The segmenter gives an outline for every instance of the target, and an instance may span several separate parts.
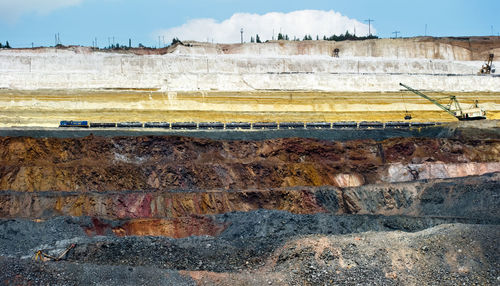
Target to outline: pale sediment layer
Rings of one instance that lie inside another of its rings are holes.
[[[477,37],[443,38],[419,37],[417,38],[393,39],[378,39],[358,41],[270,41],[265,43],[225,44],[215,44],[195,42],[190,42],[169,47],[166,52],[177,54],[198,54],[202,55],[213,54],[234,54],[267,56],[312,55],[333,56],[335,48],[339,50],[339,57],[374,57],[397,58],[414,58],[452,60],[461,61],[482,60],[486,59],[489,53],[500,54],[500,37]]]
[[[180,54],[148,55],[119,54],[96,52],[86,53],[64,50],[48,51],[41,53],[26,51],[18,52],[0,51],[0,76],[1,88],[17,89],[87,89],[112,88],[141,89],[160,89],[166,91],[208,91],[212,90],[227,91],[280,90],[353,91],[359,92],[376,91],[400,91],[399,81],[421,89],[428,89],[446,91],[500,91],[500,81],[498,77],[476,75],[483,62],[478,61],[457,61],[428,59],[388,58],[336,58],[325,56],[270,56],[226,55],[184,55]]]
[[[159,50],[99,51],[80,47],[7,50],[0,50],[0,126],[57,126],[60,120],[87,120],[95,122],[121,122],[126,121],[151,122],[214,122],[355,121],[401,121],[407,109],[416,121],[452,121],[456,119],[428,101],[401,89],[400,82],[420,90],[445,92],[429,94],[435,97],[443,97],[452,91],[465,109],[477,99],[486,111],[488,119],[500,119],[500,78],[496,75],[478,76],[477,72],[482,65],[481,57],[497,50],[499,45],[497,39],[446,39],[434,40],[426,39],[384,40],[339,43],[318,41],[297,43],[273,42],[263,44],[219,45],[192,43]],[[341,48],[340,58],[331,57],[332,48]]]

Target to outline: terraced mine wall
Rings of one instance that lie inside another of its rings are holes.
[[[265,43],[223,44],[216,44],[196,42],[180,43],[169,47],[166,52],[180,54],[197,54],[201,55],[212,54],[238,54],[242,55],[281,56],[306,55],[315,56],[335,56],[334,50],[338,49],[338,57],[370,57],[393,58],[415,58],[435,60],[466,61],[484,61],[491,53],[500,55],[500,37],[473,37],[449,38],[417,37],[416,38],[394,39],[377,39],[358,41],[269,41]],[[143,50],[136,53],[145,54]]]
[[[56,284],[101,283],[111,277],[115,281],[152,282],[181,285],[288,284],[357,283],[412,284],[447,279],[452,284],[468,282],[492,284],[498,278],[498,240],[500,217],[498,196],[500,173],[498,129],[471,130],[463,126],[459,128],[432,127],[419,138],[406,129],[406,137],[383,138],[383,134],[368,135],[371,130],[349,130],[360,134],[356,140],[312,139],[314,133],[296,133],[302,137],[266,139],[260,134],[273,131],[235,132],[233,140],[221,140],[216,131],[188,136],[139,135],[117,136],[118,130],[84,137],[54,136],[58,131],[46,131],[37,138],[22,136],[23,132],[0,138],[0,264],[3,270],[0,277],[6,283],[50,282]],[[62,261],[31,261],[38,250],[53,258],[68,250]],[[252,134],[245,140],[234,140],[242,134]],[[328,130],[316,130],[317,135]]]
[[[423,89],[442,91],[500,91],[500,78],[492,76],[476,76],[477,72],[482,65],[481,61],[458,61],[434,59],[359,57],[335,58],[328,56],[270,56],[248,55],[188,55],[176,54],[154,55],[141,55],[97,52],[75,48],[68,50],[57,49],[0,51],[0,88],[21,89],[157,89],[165,91],[215,91],[291,90],[346,91],[399,91],[399,81]]]
[[[384,120],[386,128],[350,128],[254,130],[177,130],[178,122],[194,120],[190,117],[168,112],[175,108],[177,95],[185,97],[185,113],[220,110],[226,115],[231,108],[223,102],[240,100],[241,107],[253,103],[250,109],[237,109],[239,115],[266,111],[276,117],[243,119],[249,127],[286,122],[285,103],[300,95],[298,114],[319,111],[345,113],[346,118],[326,120],[325,113],[295,120],[309,124],[348,120],[357,113],[374,113],[366,106],[393,102],[398,93],[383,97],[384,91],[397,90],[399,81],[425,89],[453,91],[483,91],[491,110],[497,110],[498,77],[474,75],[481,55],[495,49],[494,43],[483,48],[453,44],[410,44],[396,39],[397,49],[384,49],[387,41],[356,43],[351,56],[333,58],[325,54],[333,42],[308,50],[301,44],[270,43],[271,49],[281,49],[278,56],[267,55],[255,45],[175,46],[164,55],[98,52],[83,48],[0,51],[0,84],[4,106],[0,119],[7,123],[55,126],[70,115],[96,123],[111,122],[114,128],[0,128],[0,284],[17,285],[144,285],[432,285],[496,285],[500,276],[500,174],[500,147],[498,122],[488,121],[413,128],[387,128],[387,115],[362,120]],[[316,101],[328,94],[273,93],[277,89],[379,91],[373,94],[338,93],[328,101]],[[166,129],[133,128],[115,123],[127,120],[177,122]],[[231,90],[227,94],[213,92],[211,105],[206,102],[207,92],[182,93],[177,90]],[[203,117],[232,126],[235,114],[215,119],[214,112]],[[231,92],[257,90],[273,90],[242,98]],[[128,93],[84,91],[78,89],[131,89]],[[387,55],[404,46],[409,45],[404,59]],[[163,107],[157,113],[151,112],[156,105]],[[418,122],[429,121],[425,114]],[[357,100],[346,104],[346,97]]]
[[[286,138],[263,141],[216,141],[208,139],[172,136],[118,137],[97,137],[92,135],[84,138],[45,138],[3,137],[0,142],[2,146],[0,161],[2,161],[0,185],[3,190],[32,191],[102,191],[159,190],[183,188],[198,190],[223,189],[258,189],[300,186],[333,186],[344,187],[380,183],[474,175],[500,171],[498,161],[499,142],[495,140],[457,141],[448,139],[408,138],[388,139],[382,142],[373,140],[329,141],[300,138]]]
[[[290,136],[278,132],[297,130],[251,131],[211,131],[179,134],[155,133],[145,136],[130,130],[101,130],[100,135],[80,133],[75,137],[68,130],[42,130],[36,136],[28,137],[29,130],[10,131],[0,138],[0,250],[1,280],[8,284],[47,283],[58,285],[128,281],[137,284],[154,281],[158,284],[194,285],[274,284],[299,285],[374,283],[390,285],[432,283],[437,280],[457,284],[469,283],[494,284],[499,274],[499,203],[500,145],[497,126],[480,129],[461,124],[422,128],[420,138],[411,130],[350,130],[357,138],[320,137],[325,134],[348,130],[303,130]],[[36,252],[55,257],[68,250],[61,261],[33,261]],[[265,139],[269,131],[280,136]]]

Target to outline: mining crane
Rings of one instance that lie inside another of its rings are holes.
[[[495,73],[495,70],[493,66],[493,62],[494,54],[489,54],[489,56],[486,62],[482,67],[478,74],[488,74]]]
[[[473,107],[468,109],[462,109],[458,101],[455,96],[447,96],[449,102],[446,106],[441,104],[435,99],[428,96],[424,94],[419,91],[412,88],[401,83],[400,85],[411,91],[416,94],[430,101],[459,120],[463,121],[464,120],[479,120],[486,119],[486,112],[482,108],[478,106],[478,101],[476,100]]]

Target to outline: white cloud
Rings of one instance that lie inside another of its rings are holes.
[[[318,34],[322,39],[323,35],[330,36],[334,34],[338,35],[343,34],[347,31],[351,34],[355,32],[357,36],[364,36],[368,35],[368,25],[342,15],[334,11],[308,10],[301,10],[288,13],[268,13],[263,15],[244,13],[236,13],[232,17],[221,22],[209,18],[201,19],[193,19],[182,25],[168,29],[157,31],[154,36],[163,36],[167,39],[171,39],[177,36],[180,40],[213,41],[219,43],[233,43],[240,42],[240,31],[242,27],[244,31],[244,41],[249,42],[251,36],[258,34],[263,41],[272,39],[274,30],[274,38],[276,39],[279,32],[286,34],[292,39],[295,37],[302,39],[305,35],[312,35],[314,39]],[[375,30],[372,26],[371,32],[375,35]]]
[[[34,12],[40,14],[47,14],[57,9],[75,5],[79,4],[84,0],[0,0],[0,18],[9,22],[15,22],[18,18],[24,14]]]

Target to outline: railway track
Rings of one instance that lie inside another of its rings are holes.
[[[430,126],[441,125],[441,122],[388,122],[368,121],[356,122],[352,121],[336,122],[244,122],[151,122],[99,122],[77,121],[61,121],[59,128],[77,127],[86,128],[133,128],[156,129],[183,130],[276,130],[299,129],[386,129],[420,127],[426,127]]]

